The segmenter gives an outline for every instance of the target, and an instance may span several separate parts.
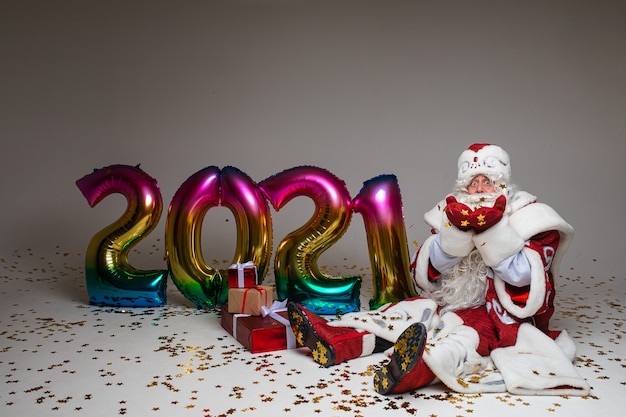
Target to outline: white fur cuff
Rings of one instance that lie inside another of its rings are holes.
[[[510,226],[508,216],[505,215],[497,224],[486,230],[478,234],[474,235],[473,242],[481,254],[486,265],[490,266],[494,266],[510,256],[520,251],[524,246],[524,241],[517,231]]]
[[[474,243],[473,238],[475,234],[471,231],[463,231],[452,225],[450,223],[444,222],[440,230],[440,241],[441,249],[449,255],[454,256],[467,256],[474,248]],[[444,215],[444,219],[447,220],[447,219]]]
[[[572,395],[583,396],[589,394],[590,388],[586,380],[582,378],[571,361],[555,342],[532,325],[525,323],[520,326],[516,345],[492,351],[491,356],[496,366],[504,378],[508,392],[518,395]]]

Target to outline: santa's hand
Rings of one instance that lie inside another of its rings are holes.
[[[445,199],[447,204],[444,210],[450,224],[463,231],[469,231],[472,227],[470,220],[472,213],[472,209],[466,205],[458,202],[454,196],[449,196]]]
[[[493,207],[480,207],[473,211],[470,217],[470,223],[472,228],[478,233],[482,232],[490,228],[499,222],[503,217],[506,206],[506,197],[502,195],[496,199]]]

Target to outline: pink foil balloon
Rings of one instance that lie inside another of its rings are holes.
[[[370,309],[375,309],[387,303],[400,300],[417,295],[413,285],[409,269],[409,256],[401,195],[397,180],[394,175],[381,175],[365,182],[363,187],[353,201],[353,210],[362,215],[366,232],[370,257],[375,294],[370,301]]]
[[[202,222],[206,213],[210,208],[219,205],[220,172],[218,167],[210,166],[197,172],[190,177],[179,187],[172,200],[169,207],[165,230],[166,254],[172,280],[183,295],[200,308],[210,308],[215,306],[221,295],[223,285],[222,278],[218,270],[208,265],[204,260],[201,247],[201,234]]]
[[[173,281],[184,296],[201,308],[211,308],[226,302],[228,289],[225,277],[226,271],[220,271],[206,263],[203,256],[201,232],[204,218],[209,209],[218,206],[226,206],[234,214],[237,225],[237,245],[232,264],[253,261],[257,266],[260,279],[265,275],[271,253],[272,231],[269,205],[254,182],[244,173],[233,167],[227,167],[223,170],[211,165],[189,177],[179,188],[171,202],[166,224],[166,243],[167,257]]]
[[[156,181],[138,167],[123,165],[114,165],[98,169],[78,180],[76,184],[92,208],[111,193],[120,193],[126,197],[128,204],[126,211],[118,220],[94,235],[89,244],[86,255],[86,285],[91,304],[130,307],[147,307],[164,305],[166,301],[167,270],[140,271],[129,265],[128,256],[131,249],[157,226],[162,210],[162,198]]]
[[[236,220],[237,230],[236,250],[232,263],[243,263],[249,261],[254,262],[257,267],[257,271],[260,283],[266,274],[272,253],[272,241],[273,237],[271,213],[268,202],[257,184],[246,174],[234,167],[228,166],[221,170],[221,184],[220,205],[228,208],[233,214]]]
[[[300,166],[283,171],[260,182],[259,186],[268,198],[277,212],[296,196],[306,196],[312,199],[315,204],[315,212],[307,223],[289,234],[280,242],[275,255],[274,267],[277,297],[281,300],[287,298],[302,304],[318,314],[331,314],[360,310],[360,293],[361,277],[340,277],[327,275],[321,272],[317,263],[320,255],[340,238],[348,228],[352,214],[352,202],[345,183],[326,170],[310,166]]]

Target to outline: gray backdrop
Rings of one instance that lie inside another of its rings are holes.
[[[30,249],[84,251],[92,235],[120,215],[126,205],[122,196],[113,196],[91,209],[74,182],[94,169],[114,164],[138,164],[159,182],[166,210],[177,188],[192,174],[209,165],[237,167],[258,181],[288,168],[305,164],[323,167],[344,180],[354,197],[366,180],[384,173],[396,174],[401,188],[410,250],[429,234],[422,215],[452,187],[458,154],[474,141],[500,144],[511,153],[514,181],[557,209],[575,227],[577,235],[565,259],[562,273],[624,278],[617,261],[624,255],[624,199],[626,106],[626,3],[619,1],[313,1],[289,0],[175,1],[5,1],[0,1],[0,132],[2,140],[0,187],[3,205],[0,228],[4,256]],[[211,209],[202,227],[206,259],[230,260],[234,246],[234,221],[226,208]],[[370,266],[361,217],[356,214],[345,237],[322,256],[324,264]],[[274,215],[274,242],[310,218],[312,204],[303,197]],[[165,210],[157,230],[138,247],[137,264],[163,268]]]

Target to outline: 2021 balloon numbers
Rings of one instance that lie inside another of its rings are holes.
[[[202,254],[201,233],[203,219],[211,208],[221,206],[230,209],[236,221],[237,239],[232,263],[255,262],[260,282],[267,273],[272,254],[273,244],[272,218],[268,201],[277,212],[297,196],[306,196],[314,202],[315,210],[308,222],[287,235],[278,244],[274,259],[274,269],[277,298],[297,301],[318,314],[343,313],[360,310],[361,276],[334,276],[324,273],[317,264],[320,255],[338,241],[349,227],[353,213],[360,213],[364,221],[375,292],[369,302],[371,308],[416,295],[409,272],[409,256],[400,190],[395,175],[382,175],[366,181],[358,195],[352,199],[344,182],[325,169],[312,166],[301,166],[288,169],[257,183],[238,168],[209,166],[193,174],[179,187],[170,204],[165,225],[165,242],[167,269],[139,270],[130,265],[128,255],[132,248],[154,230],[162,213],[162,197],[157,182],[138,166],[112,165],[94,171],[78,180],[76,184],[92,208],[110,194],[119,193],[126,197],[127,208],[120,218],[94,235],[89,243],[85,259],[86,283],[91,304],[127,307],[152,307],[165,305],[168,272],[179,291],[199,308],[213,308],[227,302],[227,270],[220,270],[206,263]]]

